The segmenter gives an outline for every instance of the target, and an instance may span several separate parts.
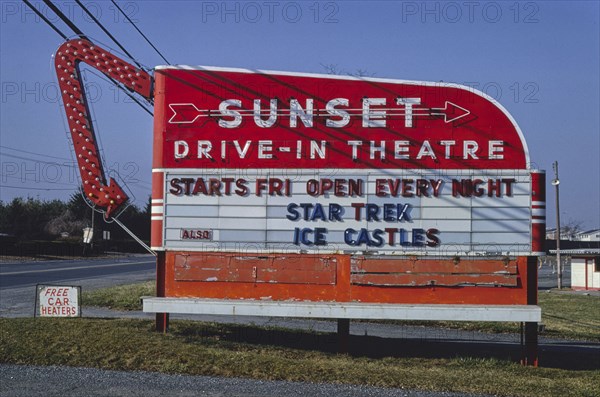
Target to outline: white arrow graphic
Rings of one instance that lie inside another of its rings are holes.
[[[190,124],[195,122],[200,116],[207,115],[207,111],[197,108],[194,104],[190,103],[175,103],[167,105],[173,112],[173,116],[169,119],[168,123],[173,124]]]
[[[431,108],[431,115],[444,116],[444,122],[447,123],[455,121],[461,118],[465,117],[471,113],[470,111],[460,106],[446,100],[444,108]],[[449,118],[451,114],[453,117]]]
[[[414,107],[409,110],[402,108],[389,108],[379,107],[375,110],[387,112],[380,117],[408,116],[413,117],[420,117],[443,116],[444,122],[449,123],[468,116],[471,112],[465,108],[449,101],[445,101],[444,108],[426,108]],[[168,121],[169,124],[192,124],[199,118],[218,117],[223,115],[219,110],[199,109],[194,103],[174,103],[168,105],[173,113],[171,117]],[[264,115],[268,115],[272,112],[269,109],[256,111],[252,109],[235,109],[243,117],[253,117],[257,114]],[[341,108],[339,109],[348,112],[350,117],[362,117],[364,109],[360,108]],[[327,109],[315,109],[313,117],[330,117],[332,116]],[[276,114],[282,116],[290,116],[291,109],[277,109]]]

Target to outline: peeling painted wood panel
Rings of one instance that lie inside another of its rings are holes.
[[[220,268],[210,267],[195,266],[191,267],[175,267],[175,279],[178,281],[196,281],[215,282],[219,281],[236,282],[255,282],[255,277],[253,276],[251,268],[243,269],[233,269],[227,266]]]
[[[226,256],[216,255],[196,256],[178,255],[175,260],[175,280],[180,281],[229,282],[264,283],[334,285],[336,281],[336,261],[327,257],[319,258],[315,257],[301,258],[246,256]]]
[[[496,275],[490,274],[480,275],[458,274],[460,275],[435,273],[427,274],[396,274],[351,274],[351,283],[355,285],[386,286],[394,287],[403,286],[467,286],[471,285],[504,286],[517,286],[518,280],[516,275]]]
[[[501,260],[482,260],[476,261],[464,260],[455,262],[451,261],[429,260],[405,260],[383,259],[352,259],[352,273],[410,273],[414,274],[427,273],[460,274],[517,274],[517,268],[516,261],[510,261],[507,263]]]
[[[289,269],[278,267],[280,268],[267,268],[257,269],[257,278],[256,282],[261,283],[273,283],[296,284],[334,285],[336,281],[336,276],[335,272],[329,271],[315,271],[307,270]]]

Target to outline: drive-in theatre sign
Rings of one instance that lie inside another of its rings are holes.
[[[538,230],[532,222],[533,186],[541,178],[530,170],[527,146],[516,123],[500,105],[467,88],[446,84],[279,73],[267,73],[215,68],[163,68],[156,71],[155,182],[153,226],[153,245],[156,249],[247,254],[280,253],[357,254],[424,257],[487,257],[531,255],[540,250]],[[194,272],[199,280],[227,281],[238,276],[215,270],[215,274],[180,268],[181,273]],[[355,274],[354,281],[371,285],[393,282],[391,278]],[[490,284],[502,285],[509,281],[505,274],[490,278]]]
[[[254,315],[354,318],[453,319],[527,322],[529,353],[525,359],[535,363],[535,322],[539,320],[539,309],[533,310],[537,301],[536,259],[542,250],[545,225],[544,173],[530,169],[528,149],[521,131],[507,111],[495,101],[467,87],[448,84],[198,67],[160,67],[155,70],[155,103],[152,244],[159,254],[158,292],[163,298],[145,301],[146,311]]]
[[[85,40],[73,40],[62,44],[54,58],[85,197],[110,218],[130,199],[116,181],[105,177],[78,70],[80,61],[90,65],[154,103],[154,136],[151,246],[157,252],[157,297],[144,299],[144,311],[156,312],[158,329],[166,329],[168,312],[337,318],[346,321],[351,318],[508,321],[526,322],[527,363],[536,363],[536,323],[542,318],[537,303],[536,255],[542,254],[545,228],[545,180],[543,172],[531,169],[525,139],[512,117],[497,102],[470,88],[451,84],[195,67],[157,67],[153,76]]]

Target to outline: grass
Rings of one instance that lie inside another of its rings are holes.
[[[573,338],[596,341],[600,341],[600,297],[569,294],[553,293],[539,293],[539,299],[542,310],[542,318],[543,322],[546,326],[546,335],[561,337],[564,335],[573,335]]]
[[[544,329],[540,335],[551,338],[600,342],[600,297],[550,292],[539,292],[538,304],[542,309],[542,322]],[[416,322],[412,323],[424,326],[434,326],[455,329],[493,333],[512,333],[519,332],[519,323],[502,322]]]
[[[117,310],[132,311],[142,311],[141,296],[156,296],[155,281],[147,281],[147,282],[132,284],[117,286],[89,291],[83,291],[82,296],[82,305],[87,306],[95,306],[104,307]]]
[[[491,394],[501,396],[600,396],[600,371],[524,367],[504,360],[460,357],[430,358],[390,355],[391,348],[384,349],[381,356],[376,358],[358,355],[337,354],[329,352],[333,336],[287,330],[265,330],[260,328],[173,320],[169,334],[160,334],[153,331],[154,321],[125,319],[93,319],[79,318],[69,319],[25,318],[11,319],[1,318],[0,323],[0,362],[19,364],[80,366],[120,370],[142,370],[196,375],[237,376],[259,379],[343,383],[425,390]]]
[[[579,295],[541,292],[539,296],[539,304],[542,308],[542,321],[545,327],[543,336],[558,338],[595,341],[600,341],[600,297]],[[106,307],[119,310],[142,310],[140,296],[155,296],[155,289],[154,280],[143,283],[126,285],[91,291],[83,291],[83,305]],[[514,333],[519,331],[519,323],[479,322],[399,322],[399,324],[406,325],[433,326],[447,328],[494,333]]]

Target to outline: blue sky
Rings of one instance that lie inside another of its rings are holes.
[[[599,2],[550,1],[521,2],[477,1],[471,2],[373,1],[282,1],[262,2],[182,1],[119,1],[121,6],[171,63],[325,73],[324,65],[335,65],[341,73],[362,70],[375,77],[462,83],[484,91],[508,109],[523,130],[533,163],[553,178],[552,162],[559,161],[561,185],[561,223],[582,222],[584,230],[600,227],[600,52]],[[0,200],[8,201],[15,197],[66,198],[76,189],[78,178],[68,166],[72,160],[63,114],[58,103],[55,74],[51,56],[63,40],[19,1],[0,1],[0,81],[2,85],[0,104]],[[86,72],[106,164],[118,171],[141,206],[150,194],[152,118],[130,100],[93,74]],[[142,64],[152,67],[165,63],[108,1],[82,1]],[[97,42],[116,48],[73,1],[54,1],[82,30]],[[69,35],[73,34],[40,0],[31,2]],[[554,190],[548,188],[548,226],[555,225]]]

